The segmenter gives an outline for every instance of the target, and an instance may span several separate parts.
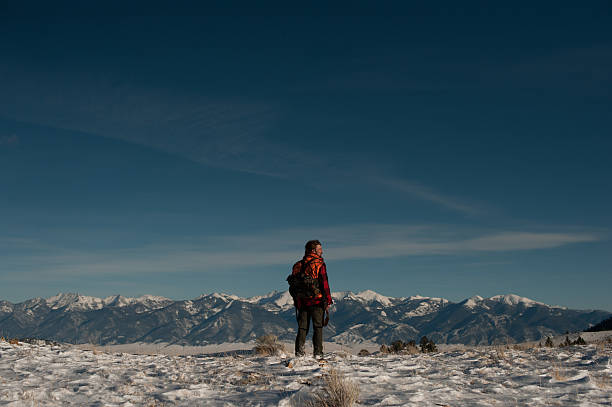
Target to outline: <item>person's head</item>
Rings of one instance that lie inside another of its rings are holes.
[[[305,254],[307,255],[313,253],[318,255],[321,256],[323,251],[322,248],[321,242],[318,240],[311,240],[306,243],[305,248]]]

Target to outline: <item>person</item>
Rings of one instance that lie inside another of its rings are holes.
[[[304,297],[298,297],[294,298],[294,304],[297,310],[296,315],[298,326],[298,330],[295,343],[295,352],[296,356],[302,356],[305,354],[304,347],[309,328],[310,322],[312,319],[313,331],[313,339],[314,357],[321,357],[323,354],[323,337],[324,315],[328,308],[333,302],[330,291],[327,274],[326,265],[322,256],[323,251],[320,241],[316,240],[309,240],[305,246],[305,254],[302,260],[298,262],[294,265],[292,274],[295,275],[303,271],[307,275],[315,277],[318,287],[315,287],[314,296]]]

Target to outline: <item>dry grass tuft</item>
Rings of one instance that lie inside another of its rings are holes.
[[[490,352],[486,352],[488,357],[492,363],[496,364],[504,362],[505,363],[510,363],[510,359],[505,352],[510,349],[509,345],[497,345],[491,348]]]
[[[594,343],[596,347],[596,350],[598,355],[602,355],[605,353],[606,349],[606,347],[610,342],[609,343],[610,338],[607,338],[607,340],[602,340],[595,342]]]
[[[419,349],[415,346],[411,344],[410,344],[408,345],[407,345],[405,349],[404,349],[406,353],[411,354],[411,355],[420,353]]]
[[[324,377],[325,385],[321,391],[314,394],[312,399],[304,402],[300,402],[298,406],[313,407],[350,407],[357,402],[359,394],[359,388],[355,383],[347,379],[335,369],[330,369],[329,373]]]
[[[278,341],[278,337],[270,334],[262,336],[256,339],[256,345],[254,349],[255,353],[259,355],[266,355],[264,356],[276,355],[280,353],[286,351],[284,345]]]
[[[508,359],[505,352],[507,348],[503,346],[496,346],[495,349],[495,357],[499,360],[509,361],[508,360]]]
[[[394,342],[388,346],[384,344],[380,346],[380,352],[384,354],[415,354],[420,353],[415,341],[403,342],[400,340]],[[422,345],[421,347],[423,352],[433,351],[432,349],[435,349],[435,344],[431,343],[431,349],[428,347],[426,351]]]
[[[239,372],[239,377],[234,383],[238,385],[244,386],[249,385],[268,385],[272,382],[273,376],[266,373],[262,374],[257,372]]]
[[[552,367],[552,377],[557,381],[563,381],[567,379],[567,375],[565,369],[561,364],[562,363],[553,362]]]
[[[11,339],[10,338],[9,343],[15,345],[19,345],[19,341],[16,339]]]
[[[604,372],[600,373],[592,373],[588,376],[590,376],[590,380],[599,388],[603,390],[605,390],[611,387],[611,378],[609,374]]]
[[[338,351],[340,352],[336,352],[336,355],[341,358],[345,359],[349,357],[351,355],[347,352],[343,351]]]
[[[527,342],[525,343],[513,344],[512,347],[512,349],[519,351],[526,351],[532,349],[534,349],[538,347],[538,344],[534,342]]]

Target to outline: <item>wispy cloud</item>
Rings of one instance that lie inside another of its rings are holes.
[[[406,194],[414,198],[429,202],[444,208],[469,215],[476,215],[482,211],[482,207],[479,207],[474,204],[469,204],[458,198],[448,196],[433,189],[414,182],[410,182],[396,178],[382,177],[370,177],[371,181],[389,188]]]
[[[18,70],[5,68],[0,77],[0,108],[5,116],[21,121],[121,140],[162,151],[215,167],[274,177],[296,176],[312,165],[323,166],[325,161],[309,151],[297,152],[290,146],[269,138],[267,134],[275,125],[283,109],[268,101],[236,97],[210,97],[200,93],[152,86],[144,87],[131,84],[117,84],[110,78],[83,75],[33,74],[29,77]]]
[[[332,258],[344,259],[359,258],[383,258],[416,255],[436,255],[469,254],[480,252],[508,252],[526,250],[533,250],[553,248],[574,243],[592,242],[600,239],[596,236],[588,234],[538,233],[532,232],[501,232],[473,238],[436,241],[409,240],[378,242],[372,245],[341,247],[333,254]]]
[[[396,178],[383,169],[385,160],[380,157],[362,156],[357,152],[348,153],[306,149],[296,149],[294,145],[270,138],[269,134],[283,115],[282,108],[267,101],[242,98],[224,99],[207,97],[197,93],[156,87],[141,87],[130,84],[118,84],[109,78],[88,75],[34,74],[28,77],[18,70],[5,67],[0,78],[0,108],[6,116],[18,120],[105,137],[118,139],[162,151],[210,166],[270,177],[290,179],[321,188],[351,187],[362,189],[366,180],[372,188],[382,186],[391,191],[398,191],[408,198],[430,202],[441,208],[469,215],[477,215],[481,208],[426,186]],[[312,182],[312,167],[325,176]],[[14,142],[12,138],[5,138],[5,143]]]
[[[18,257],[10,256],[3,263],[4,271],[17,270],[21,272],[36,270],[42,272],[64,274],[107,274],[194,272],[221,272],[225,270],[249,270],[259,267],[270,267],[289,264],[298,257],[303,249],[302,242],[305,238],[320,238],[325,244],[325,256],[328,261],[339,261],[361,259],[379,259],[426,255],[454,255],[550,249],[578,243],[590,243],[606,238],[599,232],[492,231],[488,230],[475,231],[457,227],[367,224],[323,228],[312,228],[269,231],[255,235],[226,236],[206,237],[197,242],[169,245],[165,244],[109,251],[51,250],[47,247],[42,251]]]
[[[289,143],[270,138],[269,134],[283,115],[283,107],[267,101],[242,98],[211,98],[195,92],[150,86],[144,87],[131,84],[118,84],[110,78],[85,74],[65,76],[58,73],[38,73],[29,75],[16,68],[4,67],[0,73],[0,108],[5,116],[21,121],[121,140],[162,151],[210,166],[271,177],[294,179],[306,183],[312,183],[311,176],[312,167],[326,176],[316,184],[346,185],[358,178],[361,183],[354,188],[363,188],[361,181],[381,171],[383,159],[355,152],[349,153],[297,148]],[[377,178],[370,178],[373,184],[380,185],[455,211],[472,214],[477,210],[471,206],[421,185],[405,182],[382,174]],[[355,168],[355,162],[360,162],[359,168]]]

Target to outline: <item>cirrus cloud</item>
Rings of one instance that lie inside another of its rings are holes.
[[[194,272],[212,272],[231,269],[247,271],[256,267],[276,266],[289,264],[299,255],[305,236],[319,238],[325,245],[325,258],[329,261],[339,262],[348,260],[365,259],[371,260],[412,256],[440,256],[544,250],[575,244],[597,242],[606,238],[601,232],[585,231],[506,231],[466,230],[460,227],[412,225],[355,224],[332,227],[273,230],[257,234],[229,236],[213,236],[203,237],[199,240],[170,245],[161,243],[147,246],[113,250],[93,250],[87,251],[69,248],[57,248],[32,240],[32,251],[26,256],[7,256],[2,271],[18,270],[24,272],[31,270],[61,274],[104,274]],[[19,240],[21,247],[25,240]]]

